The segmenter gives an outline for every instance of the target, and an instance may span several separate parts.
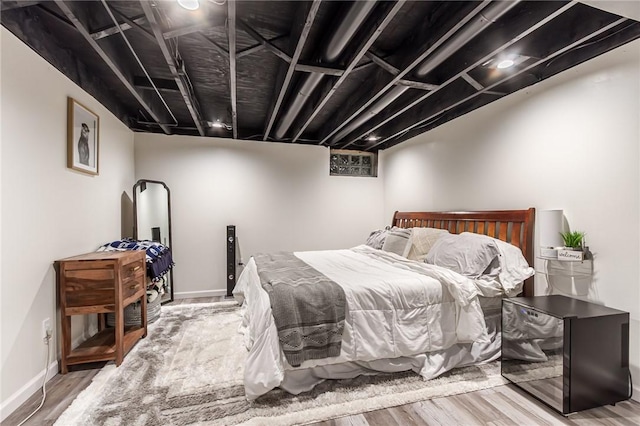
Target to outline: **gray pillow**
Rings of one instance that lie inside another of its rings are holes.
[[[450,269],[471,278],[476,278],[484,274],[487,269],[500,254],[500,252],[494,240],[490,237],[478,234],[464,233],[459,235],[453,234],[446,234],[440,237],[435,243],[427,255],[425,262]]]
[[[394,227],[388,231],[383,245],[382,250],[394,253],[404,257],[406,257],[412,247],[411,238],[411,229],[405,229]]]
[[[383,229],[376,230],[371,233],[367,239],[365,244],[375,249],[382,249],[384,242],[386,238],[387,234],[391,227],[388,226]]]

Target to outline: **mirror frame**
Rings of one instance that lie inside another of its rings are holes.
[[[138,226],[137,219],[138,221],[137,202],[137,188],[148,183],[160,184],[166,189],[167,193],[168,210],[167,214],[168,220],[169,246],[172,250],[172,242],[173,244],[172,235],[171,210],[171,202],[170,189],[164,182],[160,181],[145,179],[139,179],[133,187],[133,231],[134,239],[138,240]],[[170,298],[165,300],[161,300],[162,304],[170,302],[174,300],[174,285],[173,268],[168,270],[170,282]]]

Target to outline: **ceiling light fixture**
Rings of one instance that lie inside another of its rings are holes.
[[[370,141],[378,141],[376,140],[381,139],[377,136],[372,134],[370,135],[368,135],[365,139],[365,140]]]
[[[521,64],[530,59],[530,57],[523,55],[513,53],[509,54],[503,54],[493,58],[482,64],[482,67],[493,69],[497,69],[502,70],[516,66]]]
[[[192,11],[197,10],[199,7],[199,0],[177,0],[178,4],[185,9]]]
[[[504,59],[497,64],[497,68],[499,69],[503,69],[508,68],[514,65],[515,64],[514,60],[510,59]]]
[[[215,122],[207,121],[207,125],[210,127],[217,128],[223,128],[227,130],[232,130],[232,126],[229,125],[223,122],[222,123],[220,119],[217,119]]]

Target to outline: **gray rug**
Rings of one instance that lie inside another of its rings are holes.
[[[497,362],[454,370],[434,380],[426,381],[412,372],[359,377],[351,380],[333,380],[324,382],[310,392],[296,396],[275,389],[252,403],[244,398],[242,374],[247,352],[244,348],[242,335],[236,333],[241,317],[235,302],[163,306],[160,319],[149,327],[149,335],[137,344],[117,369],[113,363],[108,363],[58,420],[55,426],[88,425],[149,425],[222,425],[251,424],[288,425],[314,422],[433,398],[484,389],[504,384]]]

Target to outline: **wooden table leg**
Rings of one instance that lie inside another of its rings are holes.
[[[64,313],[64,310],[61,310],[61,374],[67,374],[68,370],[67,363],[67,358],[71,351],[71,318]]]

